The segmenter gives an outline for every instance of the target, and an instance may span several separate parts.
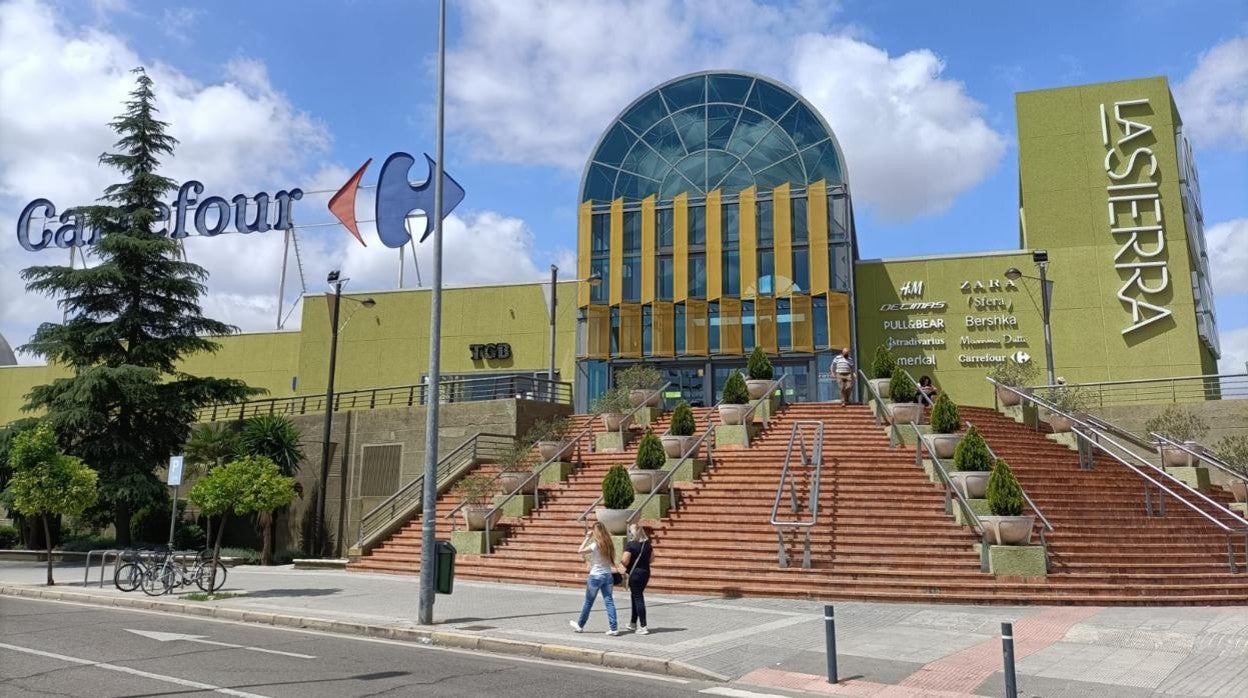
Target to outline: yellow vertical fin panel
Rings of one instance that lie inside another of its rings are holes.
[[[850,308],[848,294],[844,293],[830,292],[828,296],[828,316],[830,348],[837,349],[851,346]]]
[[[708,354],[709,325],[707,301],[700,299],[689,299],[686,304],[686,355],[695,355],[704,356]]]
[[[619,356],[623,358],[640,358],[642,353],[642,313],[640,304],[630,303],[622,303],[619,308],[620,325],[619,342]]]
[[[774,267],[775,271],[772,286],[774,295],[778,297],[786,297],[792,294],[793,261],[792,248],[792,216],[789,184],[785,183],[775,188],[773,192]]]
[[[652,348],[651,352],[652,356],[669,357],[674,356],[674,306],[671,302],[656,301],[652,307]]]
[[[687,193],[681,193],[674,198],[673,203],[673,300],[677,303],[688,299],[688,263],[689,245],[688,212],[688,198]]]
[[[809,249],[808,257],[810,270],[810,291],[812,295],[827,293],[830,285],[828,220],[826,180],[820,180],[807,188],[807,214]]]
[[[705,204],[706,208],[706,269],[707,287],[706,298],[710,300],[718,300],[722,294],[722,227],[721,204],[721,190],[714,190],[707,195]]]
[[[778,342],[777,311],[776,298],[768,296],[759,296],[755,302],[755,309],[756,335],[755,340],[756,346],[762,346],[766,352],[774,354],[779,352]]]
[[[609,304],[615,306],[621,303],[622,299],[623,273],[623,200],[620,198],[613,201],[610,208],[609,289]]]
[[[586,201],[580,205],[578,219],[578,245],[577,278],[588,279],[591,273],[591,255],[592,201]],[[590,284],[582,282],[577,285],[578,307],[586,307],[590,301]]]
[[[810,295],[794,293],[791,298],[790,314],[791,324],[791,338],[793,351],[814,352],[812,299]]]
[[[739,199],[739,240],[740,296],[744,299],[751,299],[757,296],[757,247],[756,200],[755,188],[752,186],[740,192]]]
[[[640,299],[643,304],[653,303],[655,299],[656,283],[656,233],[655,196],[651,195],[643,199],[641,207],[641,290]]]
[[[721,299],[719,307],[720,337],[718,353],[723,354],[742,354],[744,350],[743,345],[743,340],[741,310],[741,300],[726,297]]]

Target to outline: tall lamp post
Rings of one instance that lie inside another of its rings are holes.
[[[331,437],[335,388],[337,348],[340,329],[339,321],[343,287],[349,279],[341,278],[339,269],[329,272],[327,282],[333,285],[334,291],[330,299],[330,314],[331,340],[323,428],[321,466],[317,500],[314,535],[314,554],[318,556],[323,555],[325,542],[323,537],[328,477],[332,442]],[[372,297],[361,300],[346,298],[369,309],[376,304]]]
[[[555,380],[556,346],[556,319],[557,297],[558,269],[557,265],[551,264],[551,291],[549,307],[549,344],[550,348],[547,380],[552,382]],[[601,271],[596,271],[585,279],[573,279],[578,282],[583,281],[588,283],[592,288],[601,284],[602,276]]]
[[[1043,324],[1047,370],[1047,385],[1056,385],[1055,370],[1052,350],[1051,327],[1051,287],[1047,277],[1048,254],[1046,250],[1033,250],[1032,258],[1038,269],[1041,286]],[[1017,280],[1025,276],[1017,267],[1011,267],[1004,272],[1007,279]]]

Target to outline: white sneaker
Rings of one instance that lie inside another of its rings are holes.
[[[568,621],[574,633],[583,633],[583,626],[578,625],[576,621]]]
[[[619,630],[609,630],[604,633],[608,636],[618,636],[621,634]]]
[[[636,632],[636,634],[641,635],[648,635],[649,633],[648,629],[644,626],[641,626]]]
[[[630,623],[626,626],[630,632],[636,631],[637,627],[636,623]]]

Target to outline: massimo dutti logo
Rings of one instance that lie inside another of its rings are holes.
[[[416,159],[406,152],[397,152],[390,155],[382,165],[376,188],[375,221],[378,237],[384,245],[390,248],[400,248],[411,239],[405,222],[412,211],[419,210],[425,213],[425,228],[419,239],[422,243],[433,229],[434,190],[433,183],[436,162],[425,153],[428,173],[422,183],[414,185],[409,180],[410,171]],[[352,175],[340,190],[330,198],[328,209],[355,237],[362,245],[368,245],[360,233],[355,215],[355,202],[361,179],[372,161],[371,157]],[[443,217],[450,214],[465,197],[465,191],[449,174],[443,171]]]

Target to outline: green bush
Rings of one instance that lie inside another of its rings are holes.
[[[219,554],[221,558],[240,558],[240,564],[259,565],[261,560],[261,551],[249,548],[226,547],[222,547]]]
[[[616,377],[616,383],[628,389],[633,390],[653,389],[657,388],[662,376],[659,370],[648,364],[636,364],[620,372]]]
[[[931,411],[930,424],[934,433],[943,434],[952,434],[957,432],[961,427],[960,417],[957,405],[944,393],[940,393],[936,399]]]
[[[480,473],[475,473],[462,477],[453,488],[453,494],[469,507],[483,507],[489,505],[495,493],[495,481],[490,477]]]
[[[1024,501],[1022,489],[1011,469],[1005,461],[998,459],[995,464],[989,477],[986,495],[992,515],[997,516],[1020,516],[1023,511]]]
[[[724,404],[747,404],[749,401],[748,389],[740,372],[734,372],[728,379],[725,384],[722,393],[722,400]]]
[[[1086,408],[1089,401],[1088,397],[1082,389],[1077,386],[1058,386],[1043,391],[1042,398],[1059,411],[1070,414],[1080,411]]]
[[[691,408],[687,402],[683,401],[676,406],[671,420],[670,433],[675,436],[689,436],[693,435],[696,429],[696,422]]]
[[[638,469],[647,470],[659,470],[666,462],[666,455],[660,439],[652,431],[648,430],[639,443],[635,464]]]
[[[1208,431],[1208,425],[1200,416],[1185,408],[1175,404],[1170,406],[1162,413],[1148,420],[1145,425],[1146,431],[1157,433],[1177,442],[1201,440]]]
[[[1038,373],[1038,367],[1033,363],[1029,362],[1020,364],[1012,360],[1007,360],[993,365],[987,375],[998,383],[1006,386],[1018,388],[1025,387],[1034,381]]]
[[[591,402],[591,412],[598,414],[608,414],[627,413],[632,409],[627,388],[617,387],[608,390]]]
[[[761,346],[756,346],[748,358],[747,369],[750,380],[771,380],[773,377],[773,367],[768,358],[765,352]]]
[[[975,426],[971,426],[967,433],[961,440],[956,448],[954,456],[954,466],[956,471],[985,472],[992,468],[992,459],[986,443]]]
[[[876,350],[870,368],[871,373],[873,378],[879,379],[892,377],[893,373],[896,369],[896,361],[891,352],[887,347],[880,345]]]
[[[1248,477],[1248,435],[1223,436],[1212,448],[1213,454],[1232,469]]]
[[[18,545],[20,538],[19,532],[15,527],[8,525],[0,525],[0,549],[13,549]]]
[[[546,420],[537,420],[526,433],[524,439],[525,443],[530,444],[541,442],[562,442],[566,437],[570,426],[569,421],[566,417],[559,416]]]
[[[911,378],[905,373],[901,371],[895,371],[890,378],[888,386],[889,398],[895,403],[905,403],[914,402],[917,396],[917,388]]]
[[[499,453],[496,463],[502,472],[517,472],[531,469],[533,454],[527,438],[525,442],[515,443],[506,447]]]
[[[96,534],[78,534],[65,536],[57,547],[64,552],[85,552],[98,549],[111,549],[116,547],[115,537]]]
[[[617,464],[611,467],[602,482],[602,506],[607,509],[621,510],[628,509],[634,502],[635,494],[632,484],[625,466]]]
[[[206,542],[206,537],[204,529],[196,523],[179,522],[175,530],[174,537],[174,547],[180,550],[197,550],[202,548]]]

